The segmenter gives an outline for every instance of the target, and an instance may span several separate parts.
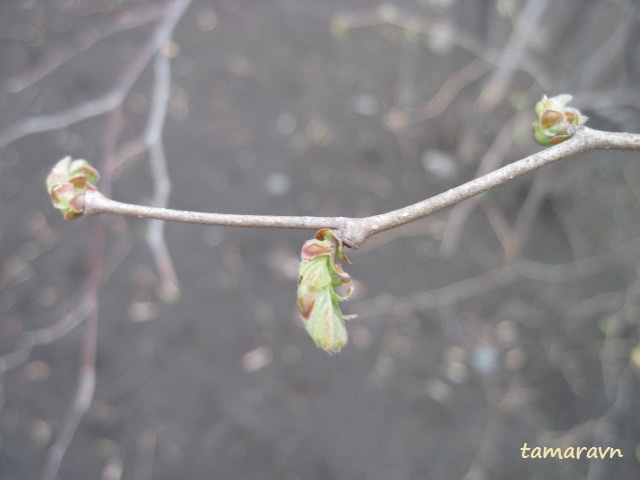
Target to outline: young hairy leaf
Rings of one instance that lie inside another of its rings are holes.
[[[341,240],[335,233],[328,229],[322,229],[316,233],[315,238],[306,242],[302,248],[297,297],[298,308],[307,331],[318,347],[330,353],[338,352],[347,343],[348,337],[344,321],[354,317],[354,315],[344,316],[339,307],[340,302],[348,299],[353,289],[350,277],[338,262],[338,259],[349,261],[343,251],[343,245]],[[346,294],[342,295],[338,294],[335,289],[341,286],[346,286]]]

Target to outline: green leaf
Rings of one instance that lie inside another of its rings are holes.
[[[342,268],[336,258],[349,261],[344,253],[342,240],[335,233],[328,229],[322,229],[316,233],[315,238],[306,242],[302,248],[297,297],[299,312],[307,331],[317,346],[330,353],[338,352],[347,342],[347,332],[344,324],[344,320],[354,317],[343,315],[339,307],[339,303],[349,298],[353,289],[350,277]],[[346,287],[345,295],[340,295],[335,289],[342,286]]]
[[[338,306],[338,302],[333,295],[333,291],[330,287],[319,291],[309,318],[305,322],[305,328],[318,347],[328,352],[339,352],[348,340],[347,332],[343,320],[344,318]]]

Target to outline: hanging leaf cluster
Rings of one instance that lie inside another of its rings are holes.
[[[315,238],[305,242],[301,252],[301,263],[299,269],[297,300],[299,311],[307,331],[318,347],[330,353],[338,352],[347,343],[348,337],[344,322],[356,315],[343,315],[339,307],[339,303],[349,298],[353,290],[353,286],[349,274],[344,271],[338,260],[350,262],[343,250],[343,243],[337,234],[326,228],[320,230],[316,233]],[[343,287],[346,293],[342,296],[336,291],[336,287]]]

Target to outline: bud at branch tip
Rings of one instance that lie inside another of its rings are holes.
[[[546,146],[550,146],[558,144],[570,138],[575,132],[578,127],[582,125],[589,119],[578,110],[566,105],[571,101],[572,96],[568,94],[563,94],[548,98],[545,94],[535,107],[536,116],[536,120],[533,124],[533,130],[534,138],[539,145]]]
[[[58,162],[52,169],[46,179],[47,190],[51,198],[53,205],[63,213],[65,219],[70,220],[74,219],[82,215],[84,208],[84,194],[89,190],[97,190],[96,185],[100,177],[99,172],[86,161],[81,159],[72,160],[69,155]]]

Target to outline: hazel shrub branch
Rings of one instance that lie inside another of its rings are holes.
[[[337,217],[248,215],[194,212],[123,203],[108,198],[99,192],[95,184],[99,178],[99,173],[84,160],[63,159],[53,168],[47,179],[47,187],[55,207],[61,210],[67,220],[71,220],[85,214],[109,213],[135,217],[209,225],[263,228],[274,228],[318,230],[314,238],[303,246],[298,298],[299,309],[308,331],[318,346],[330,352],[338,351],[347,341],[343,320],[349,318],[340,312],[338,302],[346,299],[352,290],[342,297],[333,288],[347,283],[351,286],[349,278],[337,263],[337,259],[347,260],[342,247],[358,248],[371,236],[416,220],[461,202],[544,166],[588,151],[605,149],[640,150],[640,134],[599,131],[584,126],[587,118],[576,109],[567,105],[571,99],[570,95],[564,94],[550,98],[544,97],[535,105],[536,120],[533,124],[533,137],[539,144],[549,147],[463,184],[412,205],[377,215],[359,218]],[[315,302],[321,298],[320,307],[314,310]],[[309,255],[309,249],[314,249],[313,255]]]
[[[526,157],[487,174],[422,201],[387,213],[362,218],[335,217],[251,215],[197,212],[152,207],[119,202],[106,197],[98,191],[88,190],[74,200],[74,208],[87,215],[110,213],[142,218],[153,218],[161,220],[210,225],[261,228],[273,228],[317,230],[321,228],[327,228],[340,231],[345,245],[351,248],[358,248],[371,236],[419,219],[468,199],[520,176],[534,171],[541,167],[588,151],[604,149],[640,150],[640,134],[608,132],[591,129],[587,127],[578,127],[568,140]],[[70,219],[78,215],[69,215]]]

